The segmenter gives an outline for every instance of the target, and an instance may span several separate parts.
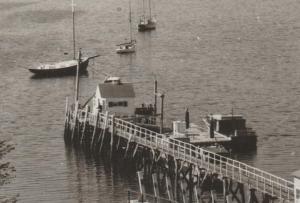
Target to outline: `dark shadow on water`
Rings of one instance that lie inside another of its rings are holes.
[[[113,199],[118,200],[126,199],[128,190],[138,191],[137,184],[137,177],[135,168],[125,160],[119,157],[110,158],[109,152],[100,153],[96,152],[91,153],[91,151],[83,149],[79,147],[65,145],[66,152],[66,161],[67,169],[71,175],[69,179],[70,190],[69,193],[75,194],[77,202],[84,202],[88,199],[88,195],[95,198],[95,197],[104,202],[109,202]],[[86,190],[86,186],[95,188],[93,191],[94,194],[88,194]]]

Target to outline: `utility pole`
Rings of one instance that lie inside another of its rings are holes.
[[[154,114],[156,117],[157,111],[157,81],[155,78],[154,87]]]
[[[78,58],[78,62],[76,72],[76,79],[75,94],[75,103],[78,102],[79,92],[79,72],[81,60],[81,50],[79,47]]]
[[[164,96],[166,95],[162,94],[161,94],[160,98],[161,96],[161,116],[160,131],[161,135],[163,132],[163,122],[164,114],[163,116],[164,112],[164,108],[163,110],[164,104]]]

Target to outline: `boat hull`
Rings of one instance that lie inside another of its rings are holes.
[[[139,23],[138,26],[138,31],[142,32],[145,31],[155,30],[156,28],[156,23],[154,22],[150,22],[146,23]]]
[[[77,71],[77,65],[72,65],[68,66],[59,68],[50,68],[46,69],[36,68],[29,69],[29,71],[35,74],[35,76],[46,76],[44,77],[51,76],[56,76],[71,75],[75,75]],[[82,61],[80,66],[79,68],[79,72],[82,73],[86,72],[89,63],[89,59],[86,59]]]
[[[239,152],[253,151],[257,149],[257,136],[255,132],[250,128],[246,126],[246,120],[241,117],[233,115],[226,116],[222,115],[213,115],[211,116],[218,116],[223,118],[221,119],[217,119],[217,117],[214,117],[213,123],[213,127],[217,133],[219,133],[225,136],[230,138],[232,140],[229,142],[221,144],[227,149],[231,149],[232,151]],[[205,125],[210,129],[212,122],[213,121],[208,118],[204,120]],[[218,125],[218,129],[215,129],[217,127]]]
[[[120,54],[133,53],[135,52],[135,48],[126,49],[118,48],[117,50],[116,48],[116,53]]]
[[[243,152],[247,151],[251,151],[257,149],[257,137],[255,136],[237,136],[235,137],[231,137],[231,139],[230,148],[234,151]]]

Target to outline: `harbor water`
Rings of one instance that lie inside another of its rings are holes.
[[[134,83],[137,98],[136,105],[153,101],[153,79],[158,79],[159,91],[166,93],[165,102],[166,124],[179,119],[183,120],[186,106],[190,109],[191,122],[200,123],[203,117],[210,113],[231,113],[232,107],[235,113],[245,115],[248,124],[255,130],[258,136],[257,151],[241,154],[233,154],[234,158],[287,179],[291,179],[291,172],[300,169],[300,15],[300,2],[293,0],[267,0],[263,1],[227,0],[188,0],[184,1],[174,0],[152,1],[152,11],[158,21],[156,31],[138,33],[136,25],[142,10],[141,1],[132,0],[134,38],[138,41],[136,54],[118,56],[115,52],[116,45],[129,38],[128,7],[128,0],[115,0],[90,1],[76,0],[75,14],[76,46],[81,47],[84,55],[102,55],[89,63],[88,74],[80,77],[80,99],[82,103],[94,93],[97,84],[103,81],[106,75],[119,76],[125,81]],[[20,202],[124,202],[127,196],[127,189],[138,191],[137,178],[135,172],[129,169],[123,170],[122,164],[110,162],[103,157],[93,157],[65,146],[63,137],[65,104],[66,97],[73,101],[74,95],[74,77],[34,78],[28,69],[37,66],[41,63],[72,59],[72,22],[71,1],[29,0],[0,0],[0,141],[5,140],[2,153],[9,152],[4,156],[0,156],[0,164],[9,163],[9,174],[4,185],[0,184],[0,200],[10,199]]]

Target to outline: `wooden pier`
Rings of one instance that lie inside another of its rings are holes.
[[[138,170],[143,170],[145,174],[157,175],[151,178],[159,183],[164,182],[167,193],[170,200],[179,199],[179,202],[188,202],[187,195],[189,198],[189,202],[206,202],[205,198],[208,197],[208,202],[215,202],[221,198],[223,202],[237,202],[242,203],[247,202],[251,203],[258,202],[294,202],[294,183],[259,169],[235,160],[208,151],[189,143],[167,137],[166,135],[154,132],[131,122],[114,116],[107,113],[99,113],[93,114],[88,112],[88,107],[84,109],[75,108],[71,109],[66,104],[65,137],[65,142],[75,144],[86,145],[93,151],[100,151],[106,149],[113,153],[120,150],[125,157],[130,157],[136,160]]]

